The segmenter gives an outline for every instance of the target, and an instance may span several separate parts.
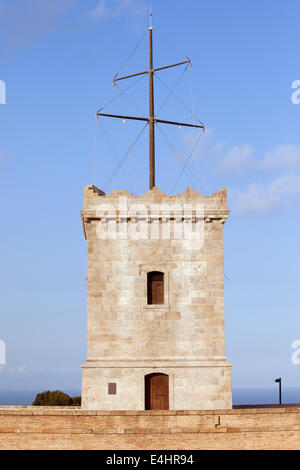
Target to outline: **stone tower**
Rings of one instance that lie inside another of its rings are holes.
[[[126,191],[115,191],[107,195],[93,185],[84,188],[84,206],[82,212],[83,227],[88,246],[87,291],[88,326],[87,331],[87,361],[82,367],[82,407],[86,409],[119,410],[167,409],[174,410],[224,409],[232,407],[231,376],[231,365],[225,360],[223,242],[223,225],[229,215],[225,187],[211,196],[204,196],[189,188],[176,196],[168,196],[155,187],[142,196],[134,196]]]

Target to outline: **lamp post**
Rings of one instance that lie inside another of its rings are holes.
[[[281,406],[282,402],[281,387],[281,377],[274,380],[276,381],[274,382],[279,383],[279,403]]]

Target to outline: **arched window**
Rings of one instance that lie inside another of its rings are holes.
[[[148,305],[160,304],[164,304],[164,273],[156,271],[152,272],[147,273],[147,299]]]

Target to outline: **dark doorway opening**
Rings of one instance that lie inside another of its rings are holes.
[[[147,301],[148,305],[159,304],[164,304],[164,273],[156,271],[152,272],[147,273]]]

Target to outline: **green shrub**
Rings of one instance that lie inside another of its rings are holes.
[[[70,396],[58,390],[54,391],[47,391],[40,393],[37,394],[35,399],[33,403],[33,406],[70,406],[72,400]]]
[[[72,403],[70,404],[73,406],[81,406],[81,396],[76,396],[72,398],[71,399]]]

